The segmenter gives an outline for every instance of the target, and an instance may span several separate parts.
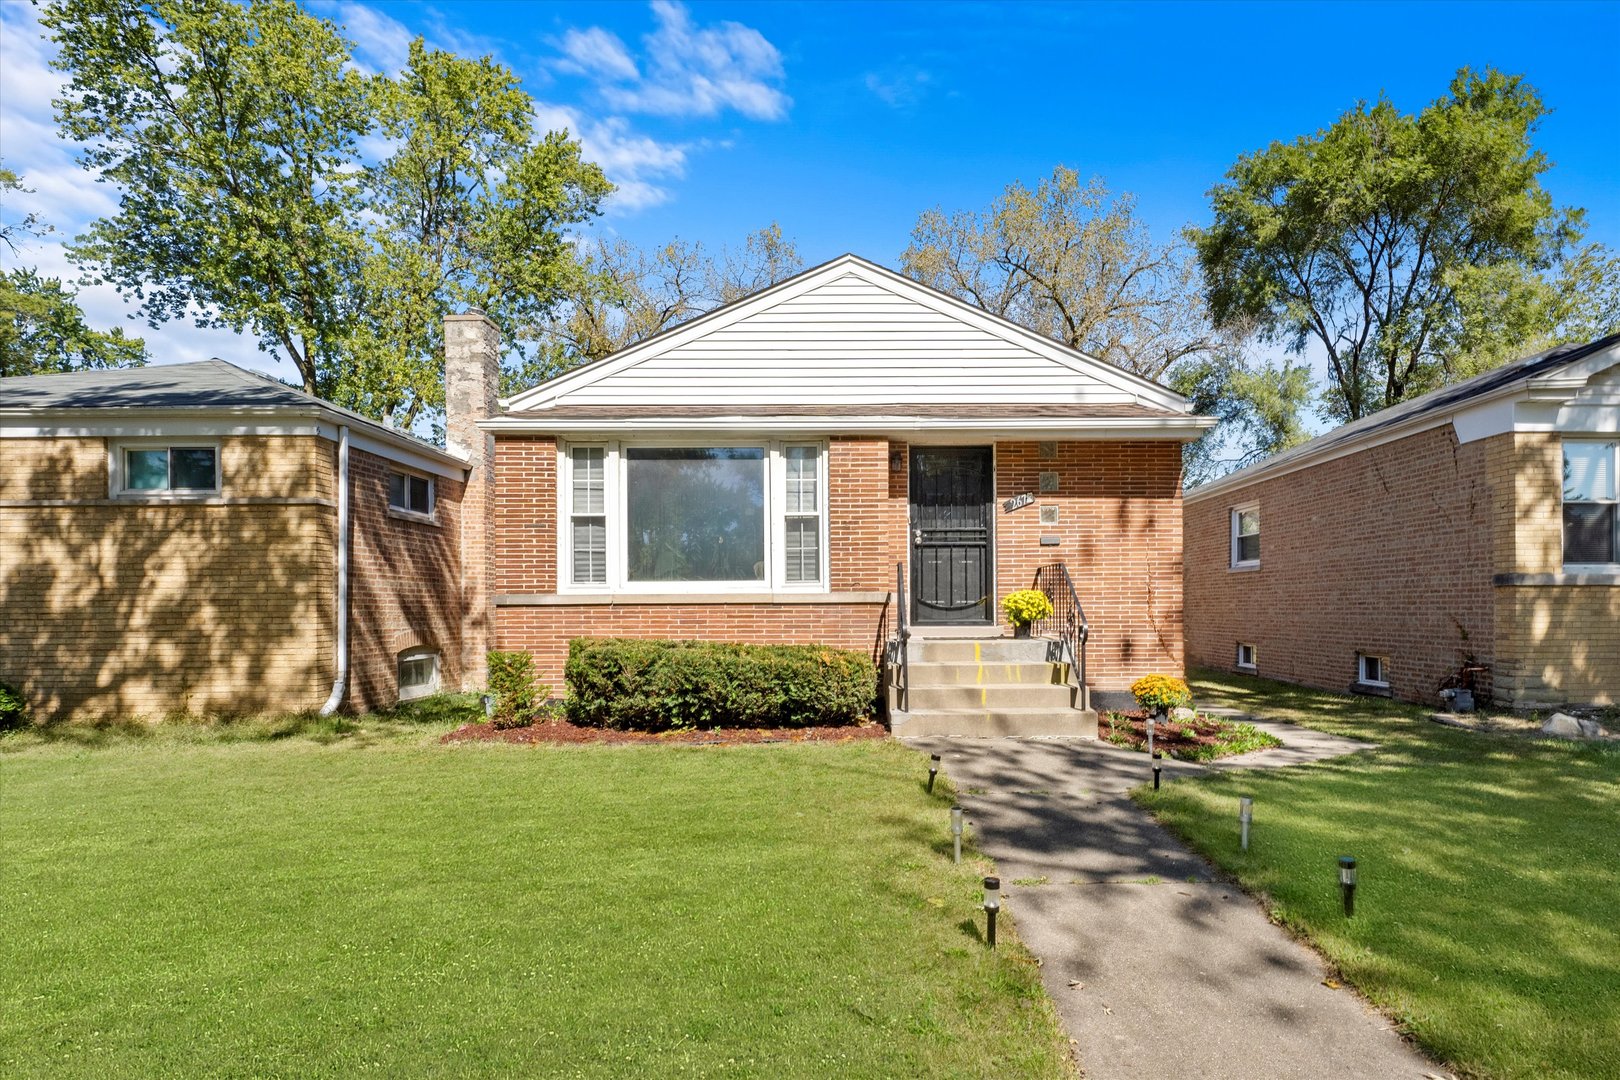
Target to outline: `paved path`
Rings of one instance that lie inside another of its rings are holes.
[[[1131,803],[1124,793],[1152,776],[1148,757],[1091,740],[933,738],[907,739],[908,745],[942,755],[944,771],[955,781],[981,849],[996,860],[1017,932],[1042,962],[1043,981],[1076,1045],[1087,1080],[1146,1077],[1308,1080],[1325,1077],[1389,1080],[1448,1076],[1409,1047],[1384,1019],[1347,989],[1329,989],[1322,960],[1269,922],[1260,907]],[[1369,745],[1284,724],[1259,723],[1284,741],[1284,747],[1209,766],[1164,760],[1166,780],[1211,769],[1294,765],[1364,749]],[[1013,880],[1039,878],[1047,884],[1019,886]]]

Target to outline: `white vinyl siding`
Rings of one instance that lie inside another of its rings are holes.
[[[1137,395],[1042,356],[1024,346],[852,274],[846,274],[699,337],[654,354],[601,380],[568,390],[558,400],[569,405],[740,405],[785,404],[826,405],[916,403],[1135,403]]]

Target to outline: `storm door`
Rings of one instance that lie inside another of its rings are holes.
[[[993,464],[991,447],[943,447],[911,446],[910,513],[912,532],[911,578],[912,620],[917,625],[943,624],[986,625],[992,624],[992,542]]]

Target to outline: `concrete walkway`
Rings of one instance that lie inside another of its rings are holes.
[[[1071,1036],[1088,1080],[1146,1077],[1279,1080],[1331,1077],[1383,1080],[1449,1076],[1409,1047],[1380,1015],[1347,989],[1329,989],[1322,960],[1269,922],[1260,907],[1131,803],[1124,793],[1152,776],[1148,756],[1090,740],[920,738],[906,744],[943,757],[943,769],[955,782],[980,848],[997,861],[1007,907],[1023,940],[1042,961],[1043,980]],[[1284,747],[1209,766],[1164,760],[1165,781],[1211,769],[1294,765],[1366,749],[1369,745],[1284,724],[1258,723],[1284,741]],[[1045,878],[1044,885],[1012,884]]]

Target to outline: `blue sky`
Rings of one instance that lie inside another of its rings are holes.
[[[1527,75],[1554,109],[1537,141],[1556,165],[1544,181],[1560,204],[1587,207],[1590,237],[1620,249],[1620,84],[1614,77],[1613,42],[1620,39],[1620,4],[1199,4],[501,3],[435,4],[308,0],[310,8],[345,25],[362,63],[379,70],[397,66],[412,35],[464,52],[492,53],[519,73],[548,125],[569,125],[621,189],[595,228],[648,246],[678,235],[716,249],[776,220],[812,264],[849,250],[894,266],[919,212],[929,207],[980,209],[1015,178],[1034,183],[1060,162],[1138,196],[1140,214],[1159,238],[1207,217],[1206,192],[1239,154],[1322,127],[1355,102],[1384,92],[1409,111],[1440,95],[1458,66],[1491,66]],[[112,192],[88,184],[54,134],[48,102],[61,77],[49,74],[33,8],[19,0],[0,0],[0,157],[40,190],[3,208],[6,220],[37,209],[66,236],[114,205]],[[143,332],[159,362],[219,356],[285,376],[291,371],[229,335],[173,325]],[[90,289],[86,309],[105,325],[128,312],[108,290]],[[59,243],[43,242],[25,255],[48,272],[69,273]]]

